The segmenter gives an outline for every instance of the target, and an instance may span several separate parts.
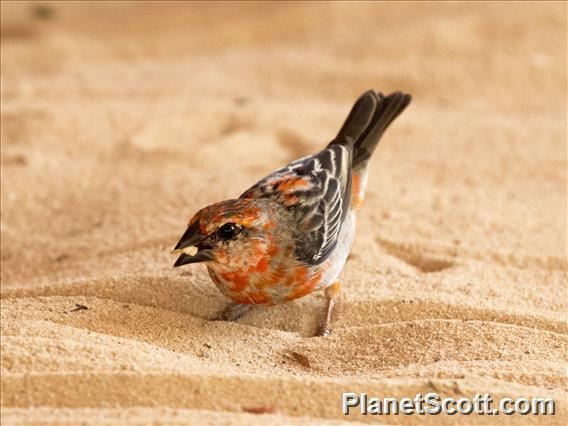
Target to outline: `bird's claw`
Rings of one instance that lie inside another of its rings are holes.
[[[251,310],[252,306],[250,305],[238,304],[230,304],[214,317],[211,319],[214,321],[236,321],[244,315]]]
[[[330,324],[326,322],[320,326],[316,332],[315,336],[318,337],[324,337],[330,335],[332,330],[331,324]]]

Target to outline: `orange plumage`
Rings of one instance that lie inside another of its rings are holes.
[[[339,287],[337,280],[350,251],[355,229],[355,210],[362,204],[367,180],[367,163],[384,131],[411,101],[410,96],[399,92],[386,96],[369,90],[357,100],[337,137],[321,152],[297,160],[265,177],[246,191],[237,199],[223,201],[203,208],[190,219],[187,229],[174,250],[180,252],[193,245],[199,250],[193,255],[182,253],[174,266],[200,262],[205,262],[212,280],[220,291],[235,303],[229,309],[242,311],[242,305],[271,304],[284,303],[325,288],[328,301],[325,319],[317,334],[324,335],[330,333],[332,311]],[[236,318],[231,313],[223,313],[222,318]]]

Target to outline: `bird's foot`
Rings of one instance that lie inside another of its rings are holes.
[[[316,332],[315,337],[324,337],[330,335],[332,330],[332,320],[333,312],[335,304],[335,298],[339,292],[340,285],[339,282],[336,282],[330,286],[326,288],[325,293],[327,300],[326,314],[324,320]]]
[[[330,323],[325,322],[319,326],[317,331],[316,332],[315,337],[323,337],[327,336],[331,334],[332,328]]]
[[[216,321],[236,321],[252,309],[252,305],[240,304],[236,304],[232,303],[225,308],[211,320]]]

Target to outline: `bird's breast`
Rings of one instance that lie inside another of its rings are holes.
[[[255,254],[246,251],[232,257],[224,263],[213,262],[208,265],[208,269],[211,279],[222,293],[236,303],[249,304],[278,304],[302,297],[310,293],[324,288],[334,283],[343,268],[349,253],[354,236],[355,224],[355,214],[351,211],[346,218],[341,231],[337,246],[328,258],[319,265],[307,265],[294,257],[294,245],[285,243],[272,241]]]
[[[288,258],[288,262],[267,262],[253,269],[245,268],[233,270],[220,270],[212,266],[207,267],[212,280],[221,292],[236,303],[251,304],[280,304],[306,295],[320,288],[325,271],[329,266],[326,262],[314,267],[302,265]]]

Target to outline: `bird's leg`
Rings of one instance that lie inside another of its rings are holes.
[[[253,305],[241,304],[235,303],[231,303],[218,314],[213,318],[213,321],[235,321],[242,317],[245,314],[250,311]]]
[[[335,304],[335,298],[339,292],[340,286],[338,281],[333,284],[325,289],[325,293],[327,300],[327,305],[325,319],[316,332],[316,336],[326,336],[330,334],[332,329],[332,321],[333,311]]]

